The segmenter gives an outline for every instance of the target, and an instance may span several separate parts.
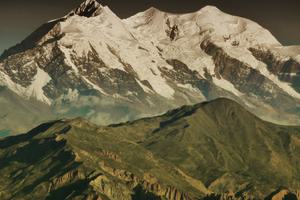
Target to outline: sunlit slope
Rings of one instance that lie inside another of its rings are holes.
[[[227,99],[218,99],[213,101],[192,106],[186,106],[169,112],[161,116],[105,127],[99,127],[81,119],[55,121],[40,126],[26,134],[0,140],[0,173],[5,175],[0,180],[0,199],[125,199],[168,199],[172,200],[183,199],[201,199],[208,195],[212,199],[221,199],[221,196],[215,196],[211,193],[222,194],[223,199],[229,199],[232,194],[238,199],[243,196],[247,199],[255,198],[262,199],[270,194],[275,195],[285,188],[289,188],[283,193],[296,195],[300,185],[300,169],[299,165],[300,153],[300,127],[292,127],[280,126],[263,121],[256,117],[236,103]]]

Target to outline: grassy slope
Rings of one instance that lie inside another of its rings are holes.
[[[266,193],[270,192],[280,186],[284,186],[297,189],[300,188],[300,172],[299,168],[300,154],[300,127],[292,127],[280,126],[263,121],[253,115],[231,100],[223,99],[219,99],[209,103],[200,104],[192,107],[185,107],[171,112],[161,117],[145,120],[140,120],[132,124],[120,126],[113,134],[121,134],[125,132],[122,137],[126,137],[127,133],[135,139],[146,137],[139,143],[155,154],[172,163],[181,168],[191,176],[200,180],[210,189],[216,192],[222,192],[230,190],[236,191],[251,186],[254,190],[257,185]],[[149,128],[149,124],[155,124],[153,128]]]
[[[0,199],[8,199],[12,197],[16,199],[63,199],[67,196],[87,198],[100,193],[104,199],[148,199],[173,198],[194,199],[203,196],[211,191],[218,193],[230,191],[246,191],[259,197],[265,196],[281,186],[296,190],[300,187],[300,128],[279,126],[261,120],[242,108],[236,103],[226,99],[219,99],[212,102],[183,107],[169,112],[162,116],[106,127],[98,127],[80,119],[68,121],[59,121],[40,126],[27,134],[0,140],[0,161],[5,164],[0,166],[0,173],[5,175],[0,181]]]

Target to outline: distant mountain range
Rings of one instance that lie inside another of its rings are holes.
[[[103,6],[94,0],[86,0],[80,6],[61,18],[45,23],[22,42],[4,52],[0,58],[0,104],[1,110],[0,131],[8,130],[14,133],[25,132],[28,128],[50,119],[80,116],[102,125],[126,121],[159,114],[182,105],[193,104],[221,97],[233,99],[262,118],[283,124],[299,124],[300,86],[300,46],[284,47],[274,38],[270,32],[250,20],[226,14],[215,7],[207,6],[194,13],[180,14],[168,13],[152,8],[126,19],[119,19],[107,6]]]
[[[276,200],[300,200],[300,127],[282,126],[263,121],[256,117],[234,101],[226,99],[219,99],[192,106],[185,106],[157,117],[141,119],[137,121],[103,127],[99,127],[80,118],[72,120],[59,120],[40,125],[26,134],[0,139],[0,199],[29,200],[35,199],[58,200],[66,199],[103,200],[249,200],[257,199]]]

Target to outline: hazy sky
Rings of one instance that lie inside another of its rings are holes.
[[[158,0],[154,1],[134,0],[98,0],[101,4],[109,6],[119,17],[124,18],[134,14],[134,13],[145,10],[151,6],[154,6],[164,11],[179,13],[191,12],[199,9],[206,5],[214,5],[225,12],[236,15],[252,19],[271,31],[280,42],[286,45],[300,45],[300,0]],[[63,16],[83,1],[81,0],[0,0],[0,54],[5,49],[19,42],[36,29],[41,24],[49,20]]]

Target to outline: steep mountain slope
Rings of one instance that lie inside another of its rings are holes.
[[[0,171],[3,176],[0,179],[0,199],[99,199],[112,200],[141,199],[145,200],[162,199],[174,200],[213,199],[271,199],[286,199],[293,197],[299,198],[300,178],[300,127],[280,126],[263,121],[247,111],[235,102],[227,99],[219,99],[214,101],[191,106],[185,106],[157,117],[141,119],[137,121],[105,127],[98,127],[82,119],[55,121],[41,125],[26,134],[7,138],[0,140]]]
[[[182,15],[168,13],[152,8],[121,21],[107,6],[102,6],[95,0],[87,0],[78,7],[62,18],[47,22],[19,44],[5,51],[0,58],[0,84],[24,99],[33,98],[46,104],[56,116],[74,117],[80,115],[98,124],[106,124],[129,120],[161,113],[178,106],[223,97],[234,99],[265,119],[291,124],[299,122],[299,107],[300,103],[299,84],[299,52],[296,47],[284,47],[266,30],[254,22],[246,19],[226,14],[214,7],[208,6],[196,12]],[[105,113],[104,119],[101,113]]]
[[[24,133],[25,127],[28,130],[34,126],[38,126],[40,122],[45,122],[56,117],[47,106],[40,102],[34,99],[24,99],[17,95],[11,91],[4,87],[0,87],[0,103],[1,107],[0,122],[0,137],[2,137],[2,131],[4,136],[10,133],[9,129],[19,133]]]

